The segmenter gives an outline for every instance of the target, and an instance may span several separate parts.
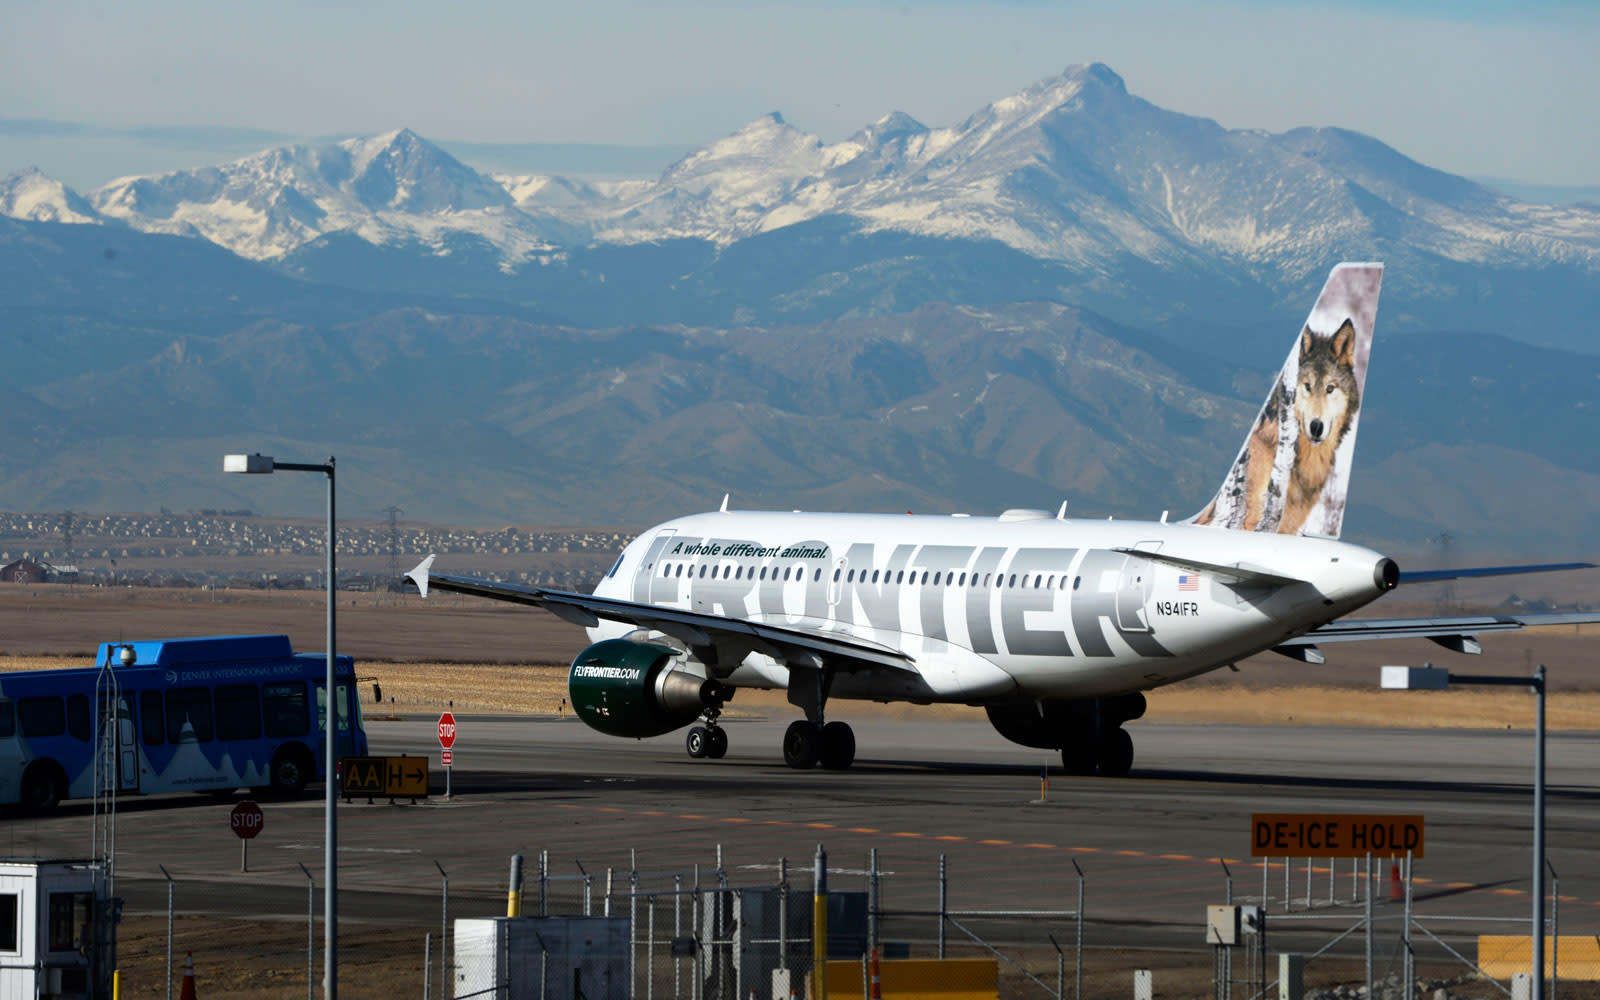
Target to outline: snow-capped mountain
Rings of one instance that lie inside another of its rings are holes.
[[[1282,134],[1224,129],[1213,121],[1163,110],[1128,93],[1121,78],[1102,64],[1078,66],[986,107],[954,127],[929,129],[902,113],[891,114],[839,144],[826,145],[770,114],[683,159],[651,186],[588,203],[591,234],[601,242],[642,242],[689,235],[725,246],[749,236],[822,216],[849,216],[865,231],[894,231],[934,237],[996,241],[1037,258],[1090,268],[1124,256],[1160,265],[1223,256],[1307,275],[1324,267],[1331,247],[1382,249],[1397,240],[1450,260],[1492,264],[1524,263],[1528,257],[1600,265],[1600,212],[1526,205],[1467,181],[1417,164],[1376,140],[1338,129],[1298,129]]]
[[[78,224],[101,224],[105,221],[86,199],[67,186],[45,175],[36,168],[31,167],[16,172],[0,181],[0,215],[26,220]]]
[[[1218,307],[1299,302],[1334,259],[1384,259],[1405,272],[1414,298],[1387,301],[1427,311],[1429,323],[1522,323],[1524,303],[1561,308],[1542,319],[1547,329],[1600,306],[1592,276],[1600,267],[1600,210],[1527,204],[1417,163],[1377,140],[1335,128],[1301,128],[1278,134],[1224,128],[1211,120],[1166,111],[1131,94],[1113,70],[1093,63],[1074,67],[981,109],[957,125],[932,129],[897,111],[830,145],[769,114],[683,158],[654,179],[598,183],[559,177],[479,173],[408,130],[325,145],[287,145],[221,166],[116,180],[83,200],[38,174],[14,175],[0,191],[0,211],[21,217],[87,222],[111,219],[143,231],[202,237],[249,259],[279,261],[298,276],[355,287],[505,298],[598,323],[680,318],[694,322],[746,321],[753,315],[821,318],[831,311],[897,311],[928,300],[991,302],[1044,297],[1108,310],[1126,321],[1157,326]]]
[[[475,235],[498,248],[511,261],[550,247],[536,220],[519,210],[505,187],[469,168],[407,128],[368,139],[354,139],[324,146],[294,145],[272,149],[222,166],[119,179],[93,193],[92,202],[100,212],[144,231],[199,236],[251,259],[278,258],[328,233],[347,232],[376,245],[416,242],[444,253],[443,238],[453,234]]]

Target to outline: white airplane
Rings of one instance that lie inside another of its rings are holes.
[[[594,643],[578,655],[569,672],[569,697],[580,719],[602,732],[628,738],[655,736],[686,726],[689,756],[721,758],[729,744],[718,713],[740,688],[783,689],[805,718],[790,724],[783,740],[784,760],[794,768],[847,768],[856,756],[851,727],[824,717],[830,698],[982,705],[999,733],[1023,746],[1057,749],[1068,774],[1128,775],[1135,752],[1123,724],[1144,714],[1144,691],[1211,671],[1266,649],[1320,664],[1319,643],[1404,636],[1426,637],[1460,652],[1477,652],[1476,634],[1530,626],[1600,620],[1600,615],[1517,615],[1419,619],[1345,619],[1402,582],[1587,567],[1588,562],[1405,574],[1381,553],[1339,539],[1382,272],[1377,263],[1335,266],[1220,491],[1202,512],[1184,522],[1070,519],[1061,511],[1009,510],[997,517],[731,511],[727,506],[648,529],[627,546],[591,595],[432,573],[433,555],[408,574],[424,597],[432,588],[539,606],[586,629]]]

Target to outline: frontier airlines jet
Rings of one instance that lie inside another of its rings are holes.
[[[1339,540],[1382,274],[1381,264],[1335,266],[1217,495],[1200,513],[1183,522],[1076,519],[1040,510],[1009,510],[996,517],[732,511],[728,508],[676,519],[646,531],[626,548],[591,595],[434,574],[432,555],[408,575],[425,597],[430,588],[534,605],[586,628],[593,642],[569,669],[569,696],[578,715],[594,729],[623,738],[651,737],[686,726],[690,757],[721,759],[729,743],[718,714],[740,688],[783,689],[804,718],[789,725],[781,749],[794,768],[848,768],[856,755],[854,734],[845,722],[824,720],[832,698],[982,705],[999,733],[1024,746],[1059,750],[1067,773],[1127,776],[1135,754],[1124,724],[1145,712],[1145,691],[1210,671],[1265,650],[1320,664],[1319,643],[1404,636],[1426,637],[1458,651],[1477,652],[1476,634],[1534,625],[1600,620],[1600,615],[1534,615],[1388,620],[1344,618],[1406,581],[1575,568],[1591,564],[1502,567],[1407,574],[1380,552]]]

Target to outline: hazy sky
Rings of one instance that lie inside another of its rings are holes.
[[[912,0],[896,3],[700,3],[600,0],[582,4],[493,0],[281,0],[270,4],[221,0],[143,0],[139,3],[11,0],[0,42],[0,119],[49,119],[105,126],[229,126],[304,135],[365,134],[407,126],[436,141],[696,144],[722,136],[769,110],[831,142],[896,109],[934,126],[954,124],[985,105],[1078,62],[1102,61],[1124,76],[1130,91],[1169,109],[1214,118],[1227,127],[1281,130],[1299,125],[1338,125],[1368,133],[1419,160],[1454,173],[1558,184],[1600,183],[1600,5],[1538,2],[1331,2],[1315,5],[1253,0],[1219,3]],[[0,176],[26,165],[30,147],[12,122],[0,147]],[[96,164],[73,164],[80,185]]]

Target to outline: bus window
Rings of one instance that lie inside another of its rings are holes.
[[[16,731],[15,704],[11,699],[0,699],[0,738],[9,738],[14,736]]]
[[[65,719],[62,701],[57,697],[22,698],[17,704],[21,730],[24,737],[31,738],[58,736],[65,732]]]
[[[340,681],[337,685],[339,710],[338,717],[338,731],[342,733],[349,731],[351,724],[351,703],[353,694],[352,685]]]
[[[140,696],[140,708],[142,739],[145,746],[158,746],[164,742],[165,730],[162,693],[155,691],[145,691]]]
[[[212,717],[210,691],[205,688],[169,688],[166,699],[167,717],[167,737],[169,743],[194,742],[208,742],[213,739]],[[186,728],[191,734],[187,740],[182,737]]]
[[[304,737],[309,731],[309,717],[305,686],[302,682],[270,683],[264,686],[263,691],[266,736],[270,738],[283,738]]]
[[[222,740],[260,739],[262,729],[261,720],[260,691],[254,684],[218,686],[215,693],[215,705],[217,737]]]
[[[72,736],[84,742],[89,742],[91,738],[91,732],[88,696],[81,694],[69,695],[66,705],[68,729]]]

